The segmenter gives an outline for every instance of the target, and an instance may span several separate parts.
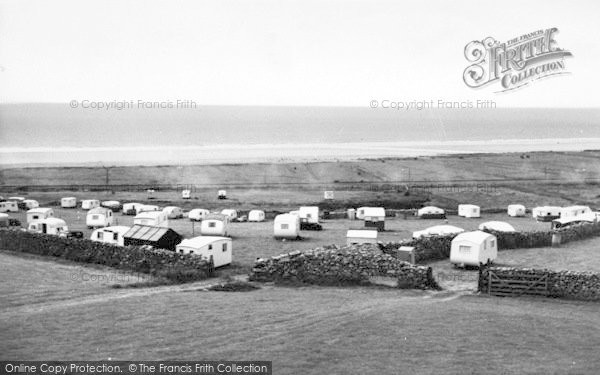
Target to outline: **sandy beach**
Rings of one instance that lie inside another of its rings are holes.
[[[210,146],[164,146],[142,147],[98,147],[90,148],[66,147],[6,148],[0,149],[0,164],[6,166],[49,166],[53,165],[74,166],[101,164],[122,165],[181,165],[202,164],[284,162],[323,161],[347,161],[372,158],[382,158],[428,156],[450,154],[531,152],[540,151],[578,151],[594,149],[600,149],[600,138],[549,138],[547,139],[514,139],[483,141],[439,141],[344,143],[268,144],[225,144]]]

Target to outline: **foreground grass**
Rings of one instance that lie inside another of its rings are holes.
[[[596,349],[600,343],[600,304],[546,299],[512,299],[463,296],[448,293],[357,287],[336,288],[314,287],[277,287],[265,285],[260,289],[243,293],[197,291],[192,284],[187,288],[168,286],[141,289],[115,290],[106,285],[74,284],[67,277],[80,266],[24,258],[2,253],[1,264],[11,264],[0,272],[0,359],[17,358],[21,360],[78,358],[92,359],[154,360],[158,359],[273,360],[276,374],[367,373],[516,373],[595,373],[600,364]],[[55,291],[61,298],[45,297],[45,303],[40,303],[38,290]]]

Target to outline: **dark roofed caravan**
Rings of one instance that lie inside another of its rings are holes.
[[[129,231],[124,234],[124,246],[132,245],[136,246],[147,245],[154,246],[152,247],[175,251],[176,246],[182,241],[182,236],[173,230],[169,228],[140,225],[134,225]]]

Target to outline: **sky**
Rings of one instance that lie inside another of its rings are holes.
[[[0,102],[68,102],[72,100],[190,100],[202,105],[366,106],[373,100],[407,101],[434,100],[454,101],[475,100],[494,100],[499,107],[600,107],[600,96],[595,94],[600,87],[598,70],[600,59],[600,1],[586,0],[574,2],[552,0],[514,1],[359,1],[269,0],[170,1],[156,0],[130,1],[86,1],[0,0]],[[504,42],[537,29],[559,28],[556,40],[559,46],[572,52],[574,56],[565,61],[570,74],[539,81],[523,89],[497,94],[493,88],[471,89],[463,81],[463,71],[469,64],[464,55],[465,44],[491,36]]]

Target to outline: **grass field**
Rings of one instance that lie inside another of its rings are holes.
[[[170,286],[131,290],[104,289],[100,286],[74,288],[67,276],[79,267],[71,265],[57,267],[50,262],[39,261],[34,267],[40,272],[54,274],[52,288],[72,291],[72,295],[64,299],[48,299],[39,306],[8,302],[3,291],[0,312],[0,357],[27,360],[55,358],[118,359],[153,360],[158,359],[273,360],[275,374],[372,373],[525,374],[529,373],[592,374],[600,367],[597,348],[600,343],[600,304],[546,299],[517,299],[462,296],[448,292],[429,292],[373,288],[277,287],[266,285],[260,290],[245,293],[201,292],[194,290],[194,283],[183,290]],[[2,285],[14,279],[21,283],[24,266],[28,268],[31,260],[3,253],[2,262],[13,262],[1,273]],[[13,288],[25,293],[35,287],[31,283],[22,285],[10,282]]]

